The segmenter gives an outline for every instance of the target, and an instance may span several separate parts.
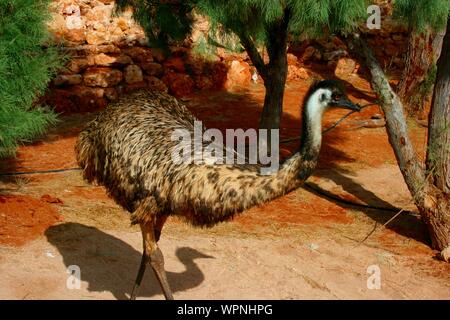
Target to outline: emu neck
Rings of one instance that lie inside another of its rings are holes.
[[[322,123],[323,109],[319,102],[319,95],[322,93],[319,91],[310,96],[307,100],[302,113],[302,131],[301,140],[300,153],[303,159],[307,161],[317,161],[321,146],[322,138]]]
[[[322,121],[323,109],[320,104],[319,100],[320,92],[315,92],[306,99],[302,112],[302,123],[301,144],[299,150],[288,159],[284,163],[280,172],[288,185],[296,185],[301,183],[304,181],[311,175],[317,164],[321,146],[322,136]],[[292,183],[288,182],[292,179]]]

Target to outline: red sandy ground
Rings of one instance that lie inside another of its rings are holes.
[[[17,196],[0,196],[0,245],[5,245],[20,246],[41,236],[47,228],[62,220],[62,218],[56,209],[46,201],[33,198],[32,197],[16,195]]]
[[[448,297],[449,265],[433,260],[435,252],[429,248],[425,230],[418,219],[400,217],[387,228],[378,228],[363,247],[354,243],[364,238],[371,229],[375,219],[379,226],[394,214],[377,211],[360,211],[303,190],[298,190],[285,196],[250,210],[234,219],[231,224],[224,224],[207,231],[189,228],[174,218],[167,222],[168,234],[183,239],[184,245],[200,248],[204,245],[207,253],[212,236],[219,244],[220,250],[214,251],[218,264],[198,264],[213,282],[198,287],[197,291],[179,291],[182,298],[260,298],[251,274],[245,284],[229,282],[236,286],[252,287],[255,291],[252,295],[233,293],[240,292],[217,279],[228,266],[219,262],[237,256],[235,268],[252,270],[264,277],[278,268],[271,257],[308,257],[313,265],[284,261],[291,269],[280,269],[273,281],[279,278],[280,284],[267,281],[267,285],[286,288],[279,291],[269,289],[261,291],[265,298],[380,298],[419,297],[417,288],[422,285],[421,279],[409,281],[417,275],[429,277],[422,297]],[[17,260],[29,261],[29,251],[34,254],[48,248],[44,235],[61,221],[74,222],[104,230],[139,248],[138,230],[130,231],[127,215],[110,200],[102,187],[91,186],[84,183],[78,172],[3,177],[0,181],[0,216],[0,246],[22,246],[26,252],[12,256]],[[376,193],[382,199],[394,205],[397,198],[408,204],[409,195],[396,166],[396,162],[384,128],[360,129],[355,121],[368,119],[381,111],[376,105],[352,116],[324,137],[318,169],[311,181],[322,183],[333,170],[348,172],[355,181],[345,192],[333,186],[332,191],[345,199],[367,202],[367,194]],[[19,148],[16,159],[0,160],[0,173],[69,168],[77,167],[74,151],[74,146],[78,133],[93,114],[63,116],[59,125],[39,141]],[[225,128],[253,128],[257,126],[264,95],[263,85],[259,84],[233,92],[200,92],[184,100],[189,109],[208,127]],[[47,277],[44,284],[42,277],[23,270],[14,271],[15,267],[0,255],[0,272],[8,274],[0,291],[0,297],[20,298],[31,293],[34,298],[80,298],[78,293],[56,288],[58,281],[65,283],[65,270],[55,262],[50,266],[45,259],[30,261]],[[366,266],[373,262],[374,256],[383,260],[390,270],[392,258],[397,263],[389,282],[390,289],[379,295],[353,293],[362,281],[348,278],[349,283],[333,289],[338,277],[364,274]],[[287,83],[281,133],[281,139],[298,136],[300,131],[300,104],[310,84],[306,81]],[[373,99],[369,84],[362,78],[356,77],[349,80],[348,89],[352,100],[363,105]],[[410,122],[410,134],[419,156],[424,157],[426,130]],[[258,235],[245,243],[250,247],[239,247],[250,255],[257,254],[265,263],[253,265],[254,258],[241,258],[236,253],[239,239],[248,235]],[[324,127],[328,127],[345,114],[344,110],[333,110],[325,116]],[[290,291],[289,284],[299,271],[306,282],[298,292]],[[88,298],[125,298],[115,294],[116,285],[112,285],[113,296],[104,294],[94,295],[83,290]],[[298,141],[282,146],[282,156],[288,156],[298,145]],[[320,253],[304,248],[311,238],[321,245]],[[84,268],[94,274],[103,267],[90,267],[91,259]],[[25,283],[20,288],[15,283],[26,280],[37,284],[32,288]],[[178,261],[166,255],[168,265],[177,265]],[[359,187],[362,182],[369,183],[370,193]],[[173,241],[167,243],[163,235],[163,245],[175,250]],[[309,289],[308,285],[321,291],[316,295]],[[279,245],[269,237],[287,242]],[[385,175],[385,180],[378,181],[376,175]],[[107,282],[115,283],[116,276],[111,276]],[[89,242],[83,250],[92,250]],[[127,278],[124,291],[132,280]],[[99,238],[105,248],[110,245]],[[225,276],[235,277],[234,268],[230,274]],[[139,261],[138,251],[133,259]],[[66,230],[59,235],[64,239]],[[90,241],[81,237],[79,242]],[[128,251],[121,247],[125,256]],[[112,245],[108,250],[117,250]],[[409,283],[404,289],[402,283]],[[62,257],[68,259],[70,253]]]

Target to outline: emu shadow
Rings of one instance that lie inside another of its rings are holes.
[[[353,195],[365,203],[370,206],[389,209],[391,211],[356,207],[326,196],[327,192],[315,183],[307,182],[316,189],[321,191],[320,193],[305,186],[306,190],[328,201],[331,201],[342,208],[347,210],[357,208],[370,218],[376,222],[379,228],[395,215],[398,211],[392,204],[382,199],[371,191],[366,189],[360,184],[338,170],[316,171],[317,176],[329,179],[342,187],[343,190]],[[414,239],[425,244],[429,245],[430,241],[426,227],[420,219],[409,212],[403,212],[387,225],[386,228],[406,237]]]
[[[130,295],[139,266],[142,253],[123,241],[96,228],[77,223],[68,222],[51,227],[44,232],[49,242],[55,246],[61,255],[66,266],[75,265],[79,266],[81,271],[81,281],[86,281],[90,292],[110,291],[118,299],[128,299]],[[184,291],[198,286],[206,279],[194,260],[201,258],[214,258],[189,247],[183,247],[177,249],[175,254],[185,267],[185,271],[179,273],[167,272],[168,280],[173,292]],[[150,266],[148,266],[137,297],[150,297],[162,293],[159,285]]]

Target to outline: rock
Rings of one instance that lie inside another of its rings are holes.
[[[80,73],[86,69],[89,65],[88,60],[85,58],[74,58],[70,60],[67,66],[67,70],[72,73],[76,73],[74,74]]]
[[[51,18],[47,24],[49,31],[55,34],[56,37],[59,37],[65,31],[66,27],[66,22],[65,17],[61,15],[56,13],[53,13],[51,17]]]
[[[170,93],[176,96],[180,97],[185,96],[193,92],[194,86],[194,82],[187,74],[183,74],[172,72],[167,72],[161,80],[168,86]]]
[[[104,89],[100,88],[93,88],[79,85],[75,85],[67,89],[54,89],[47,98],[46,103],[53,106],[56,112],[60,113],[92,111],[92,110],[106,106],[106,101],[104,97]]]
[[[142,30],[138,36],[137,37],[137,43],[141,46],[148,46],[149,44],[149,42],[145,35],[145,34]]]
[[[81,13],[80,6],[79,6],[75,4],[71,4],[64,8],[63,13],[70,16],[80,17]]]
[[[157,91],[168,92],[168,88],[164,82],[157,78],[153,76],[147,76],[146,79],[148,84],[148,88],[153,91]]]
[[[94,7],[89,11],[88,11],[86,15],[86,19],[91,22],[95,22],[97,21],[99,22],[110,23],[111,18],[113,10],[113,6],[114,5],[111,4],[107,5],[98,5]]]
[[[123,17],[119,17],[115,22],[118,27],[123,31],[126,31],[129,27],[129,25],[128,20]]]
[[[142,89],[147,88],[148,85],[146,81],[142,81],[138,82],[127,84],[125,88],[124,87],[124,92],[127,93],[133,92]]]
[[[130,48],[124,49],[123,52],[132,58],[135,63],[144,63],[153,62],[153,58],[152,51],[150,48],[142,47],[132,47]]]
[[[139,67],[139,66],[132,64],[133,65],[128,65],[124,70],[124,71],[125,82],[128,84],[143,82],[143,75],[142,71]]]
[[[327,61],[334,61],[337,63],[338,60],[342,57],[344,57],[348,55],[347,51],[342,49],[338,49],[333,51],[324,53],[323,56],[324,60]]]
[[[235,86],[247,85],[250,83],[251,77],[250,66],[246,62],[235,60],[233,60],[228,70],[227,75],[227,79],[225,83],[225,88],[231,88]]]
[[[185,73],[185,67],[183,59],[180,57],[171,57],[164,62],[164,67],[175,71],[175,72],[184,73]]]
[[[159,63],[162,63],[165,59],[166,58],[164,53],[163,50],[154,48],[153,50],[152,48],[152,55],[154,60]]]
[[[204,72],[204,68],[202,68],[210,63],[210,62],[203,59],[192,56],[188,56],[185,61],[185,65],[187,70],[189,70],[189,74],[192,74],[198,76],[198,75],[202,75]]]
[[[101,45],[109,42],[110,40],[109,34],[108,33],[94,30],[88,30],[86,36],[86,40],[88,44],[93,45]]]
[[[68,16],[66,19],[66,27],[68,30],[79,29],[83,29],[85,26],[84,22],[80,16],[76,16],[74,15],[72,16]]]
[[[76,85],[81,83],[83,79],[81,75],[79,74],[73,74],[71,75],[57,75],[53,80],[53,84],[57,86],[72,85]]]
[[[84,43],[86,40],[86,33],[85,29],[73,29],[75,30],[71,30],[65,33],[63,37],[66,41],[69,41],[73,43]]]
[[[212,63],[214,64],[206,65],[204,69],[204,73],[206,76],[206,74],[210,76],[213,82],[213,87],[219,89],[225,88],[224,87],[227,80],[228,67],[223,63]]]
[[[214,87],[214,83],[212,79],[209,77],[205,75],[199,75],[194,78],[194,80],[195,84],[198,89],[203,90],[210,89]]]
[[[77,54],[82,55],[88,55],[102,53],[121,53],[121,50],[117,47],[111,44],[107,44],[105,45],[82,45],[71,48],[71,50],[77,52]]]
[[[104,91],[104,95],[109,101],[113,101],[118,99],[118,92],[116,88],[105,88]]]
[[[87,1],[77,1],[80,7],[81,15],[82,16],[86,16],[92,9],[91,3],[90,3]]]
[[[122,72],[118,70],[105,67],[89,67],[83,77],[85,85],[93,87],[95,86],[104,87],[111,87],[116,85],[121,82],[123,77]]]
[[[335,70],[335,74],[336,76],[341,78],[345,78],[354,73],[354,72],[356,68],[356,63],[353,59],[347,58],[340,58],[337,63]]]
[[[97,21],[95,21],[91,23],[92,30],[93,29],[100,32],[107,32],[107,25],[104,23]]]
[[[309,78],[309,75],[306,69],[302,67],[300,67],[293,65],[288,65],[288,70],[287,79],[290,80],[296,80],[305,79]]]
[[[306,48],[303,54],[301,59],[304,61],[309,61],[314,55],[316,51],[315,47],[311,46],[310,46]]]
[[[79,85],[81,86],[76,86],[72,87],[73,93],[81,98],[81,104],[85,106],[95,106],[93,105],[103,106],[104,100],[103,101],[104,95],[104,89],[102,88],[92,88]]]
[[[91,66],[95,66],[96,62],[95,64],[95,56],[93,55],[88,55],[86,58],[88,62],[88,65]]]
[[[148,46],[148,41],[142,28],[133,24],[131,24],[129,28],[125,31],[123,31],[123,36],[118,43],[121,47],[125,47],[132,48],[140,46],[144,48],[150,49],[146,46]]]
[[[317,61],[320,61],[322,58],[322,53],[318,50],[316,50],[313,56],[313,59]]]
[[[163,73],[163,68],[161,64],[154,62],[150,62],[146,63],[142,63],[138,65],[145,71],[146,75],[147,74],[151,76],[161,76]]]
[[[187,54],[192,50],[188,48],[181,45],[171,45],[173,46],[169,46],[170,56],[171,57],[182,57],[187,55]]]
[[[126,37],[126,36],[124,32],[120,27],[110,25],[108,29],[109,35],[110,33],[110,38],[111,42],[117,45],[121,44]]]
[[[102,53],[95,55],[94,60],[96,65],[101,66],[122,66],[130,64],[133,62],[131,58],[129,56],[121,54],[109,54]]]
[[[287,59],[288,65],[296,65],[298,63],[298,59],[294,54],[288,53],[287,55]]]

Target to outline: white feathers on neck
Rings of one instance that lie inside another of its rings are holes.
[[[328,103],[331,99],[332,92],[328,89],[317,89],[308,99],[306,105],[306,114],[307,120],[309,124],[309,128],[311,131],[312,137],[311,137],[313,145],[320,147],[322,134],[322,117]]]

